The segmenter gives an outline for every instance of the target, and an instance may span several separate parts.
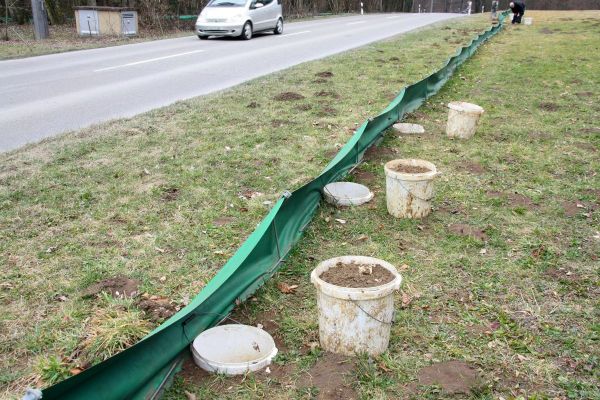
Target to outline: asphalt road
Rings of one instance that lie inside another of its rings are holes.
[[[6,151],[70,130],[74,130],[119,117],[128,117],[181,100],[217,91],[310,60],[317,59],[418,28],[442,20],[457,17],[457,14],[435,14],[377,14],[306,21],[286,24],[283,35],[276,36],[271,34],[256,36],[249,42],[229,39],[213,39],[202,42],[195,36],[42,56],[16,60],[0,61],[0,151]]]

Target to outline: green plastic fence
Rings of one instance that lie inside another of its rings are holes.
[[[237,301],[243,301],[272,276],[295,243],[299,240],[314,214],[321,200],[323,187],[327,184],[341,179],[360,162],[365,151],[379,139],[385,130],[408,113],[416,109],[429,97],[437,93],[452,75],[456,68],[469,59],[479,46],[502,29],[505,14],[501,14],[498,25],[491,27],[458,51],[441,69],[424,79],[403,89],[382,113],[364,123],[317,178],[291,193],[284,194],[274,206],[256,229],[226,264],[191,303],[134,346],[79,374],[44,390],[43,399],[117,400],[126,399],[154,399],[159,397],[180,366],[182,358],[193,338],[206,329],[215,325],[229,314]]]

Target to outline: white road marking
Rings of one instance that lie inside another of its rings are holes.
[[[354,22],[348,23],[345,25],[354,25],[359,24],[366,23],[366,21],[357,21],[359,22]]]
[[[280,37],[285,37],[297,35],[308,33],[312,32],[310,31],[300,31],[302,32],[297,32],[283,35]]]
[[[187,55],[197,53],[204,52],[204,50],[197,50],[193,51],[180,53],[167,56],[150,59],[139,61],[121,65],[104,68],[94,70],[94,72],[99,72],[116,69],[121,68],[138,65],[162,60]]]
[[[391,17],[386,17],[386,19],[396,19],[401,17],[399,16],[389,16]]]

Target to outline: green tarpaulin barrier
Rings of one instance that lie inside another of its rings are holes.
[[[469,59],[479,46],[501,30],[505,14],[501,14],[499,25],[493,26],[473,39],[468,45],[458,50],[441,69],[422,80],[403,89],[382,113],[364,123],[317,178],[294,191],[283,195],[256,229],[226,264],[191,303],[134,346],[79,374],[44,390],[43,399],[113,400],[130,399],[154,399],[159,397],[180,366],[182,358],[191,342],[199,333],[215,325],[229,314],[237,301],[243,301],[272,276],[295,243],[299,240],[314,214],[321,200],[323,187],[327,184],[341,179],[354,167],[359,164],[366,150],[381,137],[384,131],[406,114],[416,109],[429,97],[437,93],[452,75],[456,68]]]

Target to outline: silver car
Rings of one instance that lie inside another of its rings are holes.
[[[224,36],[239,37],[245,40],[251,39],[254,33],[267,31],[271,31],[275,34],[281,34],[283,31],[283,21],[281,0],[211,0],[202,11],[198,17],[195,28],[197,34],[200,39],[206,39],[210,36]]]

